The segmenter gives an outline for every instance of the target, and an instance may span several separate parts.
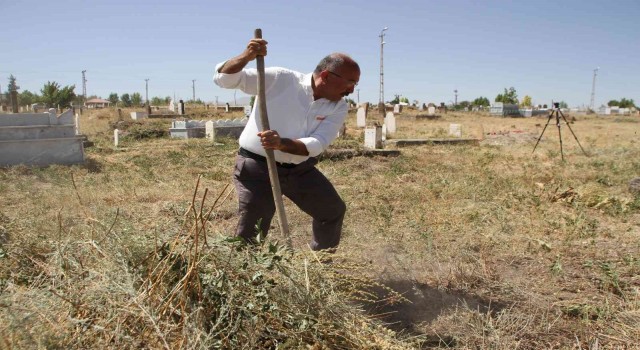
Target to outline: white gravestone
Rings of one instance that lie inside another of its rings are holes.
[[[381,134],[381,139],[383,143],[384,141],[385,143],[388,130],[386,124],[384,124],[382,125]]]
[[[79,119],[79,115],[77,112],[75,115],[75,133],[76,135],[80,135],[79,125],[80,123]]]
[[[394,107],[393,112],[396,113],[401,113],[402,111],[402,105],[398,104],[395,104]]]
[[[393,112],[387,112],[386,116],[385,117],[385,124],[387,127],[387,131],[390,135],[396,132],[396,123],[395,116]]]
[[[436,108],[433,106],[429,106],[428,109],[427,115],[432,116],[434,116],[436,112]]]
[[[365,131],[364,147],[368,149],[382,149],[382,127],[377,126],[370,128],[366,128]]]
[[[119,143],[119,131],[120,130],[116,129],[114,131],[114,146],[117,147],[118,147]]]
[[[360,107],[357,111],[357,127],[360,128],[364,128],[366,125],[366,110],[364,107]]]
[[[459,137],[463,136],[462,135],[461,130],[461,125],[459,124],[450,124],[449,133],[450,136]]]

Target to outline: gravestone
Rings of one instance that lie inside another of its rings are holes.
[[[114,147],[116,147],[117,148],[119,144],[119,131],[120,130],[116,129],[114,131]]]
[[[383,144],[386,140],[386,138],[388,130],[386,124],[383,124],[382,126],[381,133],[381,137]]]
[[[392,134],[396,132],[396,123],[395,116],[393,112],[387,112],[385,117],[385,121],[384,122],[387,128],[387,133]]]
[[[79,126],[80,121],[78,112],[77,114],[76,112],[75,117],[75,133],[76,135],[80,135]]]
[[[244,114],[246,117],[250,116],[252,109],[251,105],[247,105],[245,106],[244,107]]]
[[[225,106],[225,112],[229,112],[230,111],[230,107],[229,103],[226,103]]]
[[[132,112],[130,113],[132,121],[133,120],[139,120],[143,119],[148,118],[148,116],[146,112]]]
[[[426,107],[427,106],[423,103],[421,104],[419,104],[419,111],[424,111]]]
[[[402,113],[402,108],[403,106],[399,104],[395,104],[393,110],[394,113]]]
[[[181,115],[185,115],[185,105],[183,100],[179,100],[178,109],[178,114]]]
[[[436,110],[435,106],[429,106],[428,108],[427,115],[432,116],[434,116],[436,112]]]
[[[450,136],[459,137],[463,136],[462,135],[461,130],[461,125],[459,124],[450,124],[449,133]]]
[[[382,149],[382,127],[377,125],[370,128],[366,128],[364,135],[365,136],[364,141],[364,148],[371,149]]]
[[[359,107],[357,111],[357,127],[360,128],[364,128],[366,125],[366,121],[367,111],[365,107]]]

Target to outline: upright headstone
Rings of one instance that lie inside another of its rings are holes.
[[[364,147],[368,149],[382,149],[382,127],[377,125],[370,128],[366,128],[365,130]]]
[[[396,113],[401,113],[402,111],[402,105],[398,104],[395,104],[394,107],[393,112]]]
[[[119,107],[117,110],[118,115],[118,119],[119,121],[123,120],[122,113],[122,111]]]
[[[75,133],[76,135],[80,135],[79,126],[79,115],[77,112],[75,115]]]
[[[427,106],[423,103],[422,103],[420,104],[419,105],[419,111],[424,111],[426,107]]]
[[[168,110],[174,112],[176,112],[176,105],[174,100],[172,98],[169,103]]]
[[[381,130],[381,139],[384,143],[386,140],[386,138],[388,130],[386,124],[383,124]]]
[[[450,124],[449,133],[450,136],[459,137],[463,136],[462,135],[461,130],[461,125],[459,124]]]
[[[214,132],[215,122],[210,120],[205,123],[205,137],[208,139],[213,141],[215,136]]]
[[[387,112],[385,118],[385,124],[387,128],[387,133],[392,134],[396,132],[396,125],[395,116],[393,112]]]
[[[250,116],[252,109],[251,105],[247,105],[245,106],[244,107],[244,115],[246,116]]]
[[[363,107],[359,107],[361,108],[358,108],[356,116],[357,118],[357,127],[360,128],[364,128],[366,125],[366,109]]]
[[[119,143],[119,131],[120,130],[116,129],[114,131],[114,146],[117,147],[118,147]]]
[[[435,106],[429,106],[428,108],[427,115],[432,116],[434,116],[436,112],[436,110]]]
[[[185,115],[185,105],[183,100],[179,100],[178,108],[179,112],[179,115]]]
[[[229,112],[230,111],[230,107],[229,103],[226,103],[225,108],[225,112]]]

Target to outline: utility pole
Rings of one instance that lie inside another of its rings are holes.
[[[146,101],[149,106],[148,91],[148,83],[149,79],[147,79],[149,78],[145,79],[145,83],[146,97]]]
[[[380,33],[379,37],[380,37],[380,75],[379,98],[379,109],[384,117],[385,112],[384,99],[384,86],[383,53],[383,48],[385,43],[384,41],[385,31],[388,30],[388,27],[384,27]]]
[[[357,91],[357,103],[359,104],[360,103],[359,92],[360,89],[356,89]]]
[[[192,99],[195,104],[195,81],[197,80],[193,79],[195,80],[192,80],[193,97],[193,99]]]
[[[458,91],[456,88],[454,91],[455,96],[454,107],[457,107],[457,103]]]
[[[599,67],[597,67],[597,68],[593,70],[593,77],[592,88],[590,105],[590,109],[595,112],[595,90],[596,78]]]
[[[87,95],[86,88],[86,83],[87,81],[85,76],[86,70],[83,70],[82,73],[82,89],[83,99],[83,103],[86,102]]]

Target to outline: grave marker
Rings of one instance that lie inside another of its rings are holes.
[[[119,144],[119,131],[120,130],[116,129],[114,131],[114,146],[117,148]]]
[[[384,122],[387,128],[387,132],[391,134],[395,133],[396,131],[396,125],[395,116],[393,112],[387,112],[385,118]]]
[[[382,149],[382,126],[373,126],[375,127],[365,129],[364,147],[368,149]]]
[[[357,127],[360,128],[364,128],[366,125],[366,121],[367,111],[365,107],[359,107],[357,111]]]
[[[463,136],[462,135],[461,130],[461,124],[450,124],[449,133],[450,136],[459,137]]]

